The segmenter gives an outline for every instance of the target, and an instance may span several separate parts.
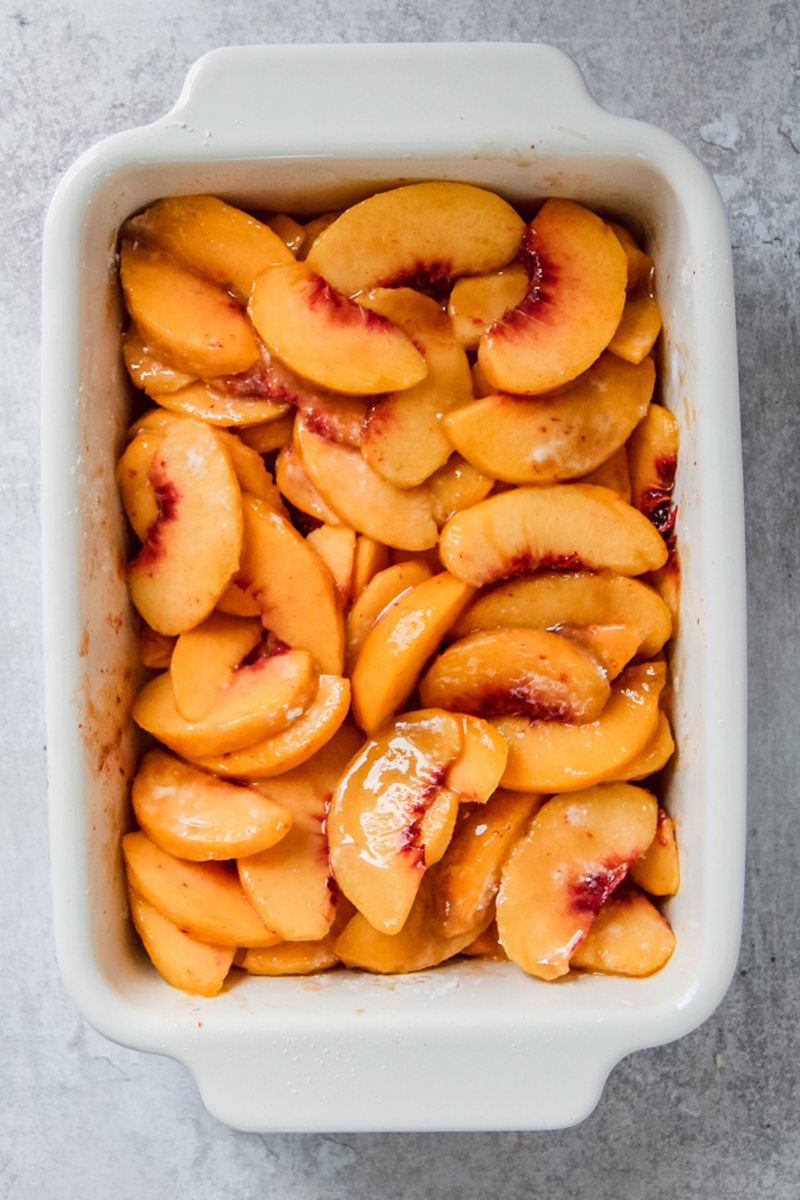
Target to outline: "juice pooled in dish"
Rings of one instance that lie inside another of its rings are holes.
[[[395,188],[303,223],[285,214],[249,213],[207,195],[163,198],[123,226],[119,275],[129,316],[122,352],[141,405],[116,473],[134,539],[127,577],[149,679],[134,701],[132,719],[154,739],[132,784],[137,829],[122,839],[133,919],[150,958],[169,984],[213,996],[234,967],[257,975],[305,974],[343,965],[372,972],[419,972],[462,954],[511,961],[540,981],[588,970],[645,977],[670,959],[675,938],[658,904],[679,888],[675,826],[660,800],[659,775],[675,749],[664,701],[677,592],[673,487],[678,448],[676,420],[653,399],[657,371],[651,354],[661,327],[652,262],[628,230],[567,199],[546,199],[528,221],[499,195],[462,183],[430,182]]]

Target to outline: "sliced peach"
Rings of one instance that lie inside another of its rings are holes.
[[[258,358],[258,343],[239,304],[219,286],[193,273],[162,252],[138,243],[124,242],[121,250],[120,277],[127,307],[147,345],[151,347],[170,365],[191,375],[211,376],[244,371]]]
[[[508,765],[502,780],[503,786],[514,790],[548,792],[573,791],[617,776],[620,770],[639,755],[655,733],[659,717],[658,700],[666,680],[666,664],[657,662],[627,668],[613,685],[610,698],[598,720],[579,725],[549,721],[532,721],[516,716],[493,718],[492,723],[509,743]]]
[[[644,513],[666,540],[670,539],[674,530],[676,511],[672,503],[679,442],[679,428],[675,416],[661,405],[650,405],[646,415],[634,431],[628,443],[628,452],[632,490],[632,505]]]
[[[597,660],[553,632],[520,628],[489,630],[474,633],[453,643],[435,659],[420,683],[420,698],[424,707],[442,707],[454,711],[488,717],[511,715],[525,718],[529,721],[567,721],[577,724],[598,719],[609,697],[610,690],[606,675]]]
[[[427,869],[439,862],[447,850],[455,828],[461,798],[458,793],[447,787],[441,787],[429,807],[420,820],[420,842],[423,847],[424,863]]]
[[[505,771],[508,755],[508,745],[504,738],[485,720],[461,713],[457,715],[461,724],[463,736],[461,754],[449,768],[444,780],[448,788],[458,793],[460,800],[481,803],[486,802],[496,790]]]
[[[547,200],[526,231],[522,252],[531,273],[528,292],[520,305],[494,324],[481,339],[477,357],[488,380],[500,391],[533,394],[548,391],[577,377],[597,359],[613,337],[624,309],[628,259],[609,225],[584,207],[566,199]]]
[[[488,915],[478,926],[450,938],[442,930],[435,904],[434,886],[435,868],[422,883],[408,917],[400,930],[393,933],[377,928],[360,912],[353,917],[335,943],[336,952],[345,965],[384,974],[400,974],[419,971],[435,966],[458,954],[475,939],[489,921]]]
[[[242,542],[242,508],[240,491],[229,457],[214,431],[196,420],[184,420],[170,427],[164,434],[149,470],[149,480],[155,491],[158,517],[148,530],[142,550],[130,566],[128,578],[132,602],[151,627],[164,634],[178,634],[200,623],[211,612],[238,565]]]
[[[440,556],[446,569],[469,585],[479,586],[540,569],[610,569],[624,575],[636,575],[662,566],[668,556],[664,542],[642,514],[607,489],[578,483],[545,487],[521,487],[495,495],[452,517],[440,535]]]
[[[473,363],[471,370],[473,385],[473,393],[476,398],[482,398],[496,394],[497,390],[490,382],[486,376],[478,360]]]
[[[656,297],[647,288],[629,296],[626,302],[622,317],[615,333],[608,346],[611,353],[632,364],[639,364],[651,353],[662,327],[661,313]]]
[[[278,844],[262,853],[239,859],[238,867],[240,879],[246,895],[264,922],[284,939],[292,942],[311,941],[325,937],[336,915],[338,894],[329,859],[326,826],[332,794],[346,766],[361,744],[362,739],[353,726],[346,724],[309,762],[262,785],[265,795],[292,814],[292,829]]]
[[[170,661],[169,667],[175,705],[180,715],[188,721],[199,721],[204,719],[212,709],[223,686],[229,682],[233,671],[261,640],[263,629],[257,620],[241,620],[213,612],[202,624],[179,636]]]
[[[488,274],[465,277],[456,282],[450,294],[448,305],[448,311],[455,335],[466,350],[475,350],[487,329],[503,317],[507,312],[521,304],[527,293],[529,285],[529,274],[523,262],[512,262],[506,267]]]
[[[430,497],[425,487],[401,489],[395,487],[371,469],[359,451],[318,436],[301,420],[297,421],[295,433],[295,443],[307,472],[325,500],[344,522],[361,533],[403,550],[423,550],[435,545],[438,532],[431,511]]]
[[[363,308],[338,291],[305,263],[299,262],[266,270],[256,279],[249,305],[249,314],[257,331],[271,353],[299,375],[317,385],[353,395],[364,395],[411,387],[424,377],[427,369],[424,358],[405,334],[389,320]]]
[[[569,961],[589,931],[596,916],[655,834],[657,806],[654,796],[644,790],[621,782],[588,788],[576,794],[555,796],[538,810],[526,837],[517,844],[504,866],[496,905],[499,939],[510,959],[530,974],[549,981],[567,973]]]
[[[362,427],[367,412],[367,400],[358,397],[342,395],[316,387],[293,372],[277,358],[262,348],[262,356],[251,385],[256,394],[270,398],[274,403],[289,404],[303,416],[307,426],[322,437],[345,445],[360,446]]]
[[[239,435],[243,443],[260,454],[266,454],[278,450],[291,443],[294,425],[294,413],[290,412],[275,419],[263,421],[242,428]]]
[[[503,627],[551,629],[560,626],[621,625],[635,628],[640,635],[639,656],[648,660],[660,651],[670,636],[672,623],[668,609],[657,593],[645,583],[603,570],[596,574],[587,572],[547,573],[502,584],[478,596],[460,617],[453,630],[454,636],[462,636],[476,630]]]
[[[603,973],[639,977],[646,977],[661,969],[673,954],[675,937],[667,921],[647,898],[637,891],[627,889],[610,897],[598,913],[584,941],[580,944],[570,960],[570,967]]]
[[[177,370],[163,362],[144,345],[140,333],[135,324],[131,324],[123,336],[122,342],[123,356],[128,372],[135,386],[151,397],[180,390],[195,381],[195,375]]]
[[[290,976],[314,974],[328,969],[334,966],[340,961],[334,949],[336,937],[330,933],[321,939],[305,941],[284,941],[271,948],[246,950],[239,965],[250,974],[258,976]]]
[[[505,265],[517,254],[525,226],[513,208],[496,194],[470,185],[449,181],[411,184],[372,196],[350,208],[316,238],[307,260],[335,287],[349,296],[373,287],[427,286],[452,277],[489,272]]]
[[[348,680],[334,675],[321,675],[316,697],[308,709],[282,731],[239,751],[197,760],[197,765],[214,773],[236,779],[260,779],[278,776],[307,761],[331,739],[343,723],[348,713],[350,701],[350,685]]]
[[[351,668],[355,663],[366,636],[380,616],[395,602],[412,588],[430,578],[432,572],[425,564],[412,561],[395,564],[380,571],[360,593],[348,614],[346,628],[347,660]]]
[[[495,480],[481,472],[469,462],[454,453],[444,465],[427,479],[426,486],[430,499],[432,515],[437,525],[442,526],[456,513],[477,503],[485,498],[492,490]]]
[[[271,473],[267,470],[260,454],[242,442],[237,434],[221,429],[216,432],[228,452],[242,492],[246,492],[266,502],[271,508],[285,516],[288,516],[279,490]]]
[[[379,729],[401,706],[415,688],[420,670],[442,640],[472,595],[472,590],[445,571],[415,586],[397,601],[371,628],[364,641],[352,674],[354,717],[367,733]]]
[[[129,884],[134,891],[190,937],[217,946],[269,946],[280,940],[264,924],[246,899],[235,870],[227,864],[216,862],[191,862],[175,857],[155,844],[143,831],[125,834],[122,844]]]
[[[492,477],[514,483],[549,483],[578,478],[601,464],[622,447],[647,410],[655,383],[655,369],[651,358],[634,367],[611,354],[603,354],[588,370],[566,388],[538,397],[496,395],[473,401],[444,417],[444,428],[454,447],[480,470]]]
[[[624,781],[637,781],[642,780],[662,769],[673,754],[675,747],[669,721],[665,713],[660,712],[655,733],[639,755],[626,765],[615,772],[615,778]]]
[[[657,827],[654,839],[642,857],[634,863],[631,869],[631,880],[646,892],[656,896],[671,896],[677,892],[680,884],[680,870],[674,823],[665,811],[659,807]]]
[[[227,684],[221,688],[211,710],[201,720],[189,721],[182,717],[175,704],[170,672],[157,676],[140,691],[133,705],[132,716],[137,723],[179,754],[192,758],[222,754],[248,747],[260,739],[277,733],[303,714],[313,699],[317,683],[311,656],[304,650],[290,650],[276,656],[259,658],[254,664],[242,667],[232,673]]]
[[[283,242],[294,256],[300,250],[306,239],[306,232],[304,226],[283,212],[263,217],[263,224],[267,225]]]
[[[352,594],[356,544],[356,535],[354,530],[337,522],[333,525],[324,524],[307,535],[306,541],[327,566],[333,578],[338,598],[343,608],[348,604]]]
[[[244,541],[236,585],[259,605],[264,626],[289,646],[305,649],[311,653],[322,671],[327,674],[341,674],[344,657],[344,626],[331,575],[326,566],[292,525],[260,500],[246,495],[243,499]]]
[[[655,590],[667,607],[671,615],[674,629],[677,630],[680,619],[680,601],[681,597],[680,582],[680,555],[673,541],[673,533],[667,533],[669,552],[667,562],[663,567],[648,574],[645,579]],[[674,523],[676,511],[673,505],[671,518]]]
[[[145,542],[149,529],[157,522],[159,515],[158,503],[155,490],[150,481],[149,475],[156,449],[160,445],[162,434],[143,430],[132,439],[116,465],[116,480],[127,518],[140,541]]]
[[[606,487],[618,493],[627,503],[631,503],[631,484],[627,453],[627,448],[623,446],[605,462],[581,478],[581,482],[593,484]]]
[[[158,972],[171,986],[191,994],[210,997],[216,995],[221,989],[232,964],[235,952],[235,947],[212,945],[199,941],[186,933],[131,889],[129,893],[129,906],[133,922],[148,956]]]
[[[627,272],[626,287],[629,292],[634,291],[638,286],[649,278],[654,267],[653,260],[641,250],[636,240],[627,228],[615,222],[609,222],[610,227],[619,241],[626,255],[627,263]]]
[[[342,214],[342,210],[330,210],[303,223],[304,239],[302,246],[296,253],[299,259],[306,259],[317,237],[335,221]]]
[[[276,461],[276,478],[278,487],[289,503],[295,508],[331,526],[341,524],[339,517],[328,504],[310,479],[300,457],[292,444],[283,447]]]
[[[446,936],[454,936],[473,929],[492,908],[499,885],[501,867],[511,849],[542,802],[542,797],[532,794],[506,791],[499,789],[484,805],[463,807],[453,838],[436,875],[435,897],[442,930]]]
[[[357,537],[353,573],[353,585],[352,592],[353,598],[358,598],[374,577],[389,566],[389,551],[387,546],[381,542],[360,533]]]
[[[460,755],[463,734],[457,717],[442,711],[430,710],[406,715],[369,740],[348,766],[334,792],[328,822],[331,861],[337,882],[344,893],[376,929],[397,934],[407,919],[426,868],[422,821],[442,788],[448,766]]]
[[[198,381],[178,390],[167,393],[154,393],[153,398],[164,408],[181,415],[195,417],[215,426],[244,428],[280,418],[287,413],[286,403],[250,397],[241,397],[222,391],[203,381]]]
[[[227,860],[261,851],[276,844],[289,832],[292,822],[291,813],[253,788],[228,783],[183,762],[163,750],[155,749],[145,756],[133,781],[132,802],[137,821],[153,842],[175,856],[192,861]]]
[[[508,962],[508,957],[499,942],[498,938],[496,922],[493,922],[467,946],[461,952],[464,956],[482,958],[489,961]]]
[[[140,658],[143,666],[149,669],[158,670],[164,670],[169,667],[172,652],[177,639],[158,633],[141,620],[137,625],[136,631]]]
[[[293,256],[280,235],[247,213],[212,196],[194,195],[163,198],[127,223],[124,233],[168,253],[184,266],[234,292],[241,301],[247,301],[256,275],[269,266],[293,261]]]
[[[632,627],[620,625],[602,625],[596,624],[584,627],[561,625],[555,630],[561,637],[565,638],[598,661],[609,681],[614,680],[635,655],[640,645],[640,635],[638,630]]]
[[[473,399],[470,371],[466,353],[455,338],[449,318],[436,301],[410,288],[373,289],[359,299],[359,303],[390,320],[404,331],[425,356],[427,374],[416,386],[384,395],[369,406],[363,428],[362,452],[369,465],[379,474],[397,487],[406,488],[420,484],[446,463],[453,450],[442,424],[443,414]]]

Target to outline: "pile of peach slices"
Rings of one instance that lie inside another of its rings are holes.
[[[673,822],[642,782],[662,770],[675,746],[662,705],[677,591],[672,493],[677,451],[677,422],[653,397],[656,371],[650,353],[661,329],[651,261],[627,230],[566,199],[547,199],[528,223],[499,195],[462,183],[430,182],[398,187],[302,224],[287,215],[251,214],[208,195],[161,199],[123,226],[120,279],[130,319],[123,352],[132,381],[153,403],[133,425],[116,471],[124,507],[140,546],[127,569],[144,667],[154,673],[135,699],[132,717],[158,744],[144,755],[131,790],[137,829],[123,840],[133,921],[154,964],[171,985],[206,996],[219,992],[232,965],[259,975],[305,974],[341,964],[375,972],[417,972],[460,954],[512,961],[533,976],[550,981],[576,969],[641,976],[661,968],[673,951],[674,934],[654,902],[677,891],[678,863]]]

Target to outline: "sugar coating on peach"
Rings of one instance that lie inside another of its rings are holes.
[[[612,896],[598,913],[584,941],[580,944],[570,960],[570,968],[641,978],[652,974],[663,967],[672,955],[675,945],[675,935],[664,917],[648,899],[634,889],[625,888]]]
[[[481,368],[493,386],[502,391],[533,394],[551,390],[583,373],[609,344],[622,316],[626,292],[627,260],[619,241],[608,225],[585,207],[568,200],[548,199],[526,230],[522,253],[529,265],[530,285],[522,303],[489,328],[480,341],[478,353]]]
[[[429,287],[453,277],[483,273],[505,266],[517,254],[525,227],[520,217],[506,201],[489,191],[459,182],[425,182],[398,187],[372,196],[345,211],[317,237],[308,254],[308,261],[335,287],[349,296],[373,287]]]

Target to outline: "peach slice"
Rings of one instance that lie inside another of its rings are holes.
[[[656,833],[653,841],[644,854],[631,868],[631,880],[645,891],[656,896],[671,896],[677,892],[680,884],[680,870],[674,823],[665,811],[659,807]]]
[[[494,479],[482,473],[470,463],[454,453],[444,465],[427,479],[426,486],[430,499],[432,515],[437,525],[441,527],[456,513],[477,503],[487,497],[496,483]]]
[[[464,612],[454,627],[454,636],[462,636],[477,630],[501,627],[550,629],[560,626],[621,625],[636,629],[641,637],[637,655],[644,659],[651,658],[660,651],[670,636],[672,625],[669,610],[656,592],[643,582],[605,571],[599,573],[577,572],[545,574],[501,584],[488,592],[480,594]]]
[[[449,318],[434,300],[409,288],[373,289],[359,300],[360,304],[392,321],[408,335],[425,356],[427,375],[415,386],[399,392],[391,392],[370,404],[363,427],[362,452],[368,464],[379,474],[397,487],[406,488],[420,484],[446,463],[453,450],[442,424],[442,416],[451,409],[473,400],[470,370],[465,352],[455,338]]]
[[[237,434],[220,429],[216,432],[228,452],[242,492],[246,492],[264,501],[274,510],[284,516],[288,516],[279,490],[271,473],[267,469],[260,454],[242,442]]]
[[[485,273],[506,265],[517,254],[524,230],[522,219],[508,203],[491,192],[459,182],[425,182],[395,188],[372,196],[347,210],[316,238],[307,259],[338,290],[350,296],[373,287],[429,286],[455,276]]]
[[[334,581],[338,598],[343,608],[348,604],[352,593],[356,545],[356,532],[348,527],[340,525],[338,521],[335,525],[323,525],[309,533],[306,538],[307,542],[326,565],[330,571]]]
[[[461,753],[454,763],[449,767],[445,777],[445,784],[449,789],[458,793],[460,800],[476,803],[485,803],[497,789],[506,767],[508,755],[508,745],[504,738],[486,721],[469,715],[457,714],[462,727],[463,740]]]
[[[436,874],[435,898],[442,930],[446,936],[455,936],[473,929],[492,908],[499,885],[501,868],[509,852],[542,802],[542,797],[532,794],[505,791],[500,789],[483,805],[464,808],[447,852]]]
[[[432,573],[425,564],[412,561],[394,564],[377,573],[356,599],[348,616],[346,627],[347,661],[352,669],[367,635],[380,616],[389,610],[390,606],[412,588],[430,578]]]
[[[332,527],[341,523],[338,516],[328,504],[309,478],[301,459],[292,444],[283,447],[276,461],[276,479],[279,490],[293,507]]]
[[[280,418],[287,413],[286,403],[248,397],[239,397],[220,390],[202,380],[175,391],[167,393],[153,393],[152,397],[162,407],[180,415],[195,417],[215,426],[244,428]]]
[[[447,850],[454,831],[459,810],[460,796],[450,788],[442,787],[437,793],[430,806],[420,820],[420,842],[423,847],[425,868],[429,868],[439,862]]]
[[[264,924],[246,899],[235,871],[227,864],[216,862],[191,862],[175,857],[155,844],[144,832],[136,831],[125,835],[121,841],[130,887],[182,931],[197,940],[217,946],[234,947],[263,947],[275,944],[279,939]]]
[[[655,733],[659,717],[658,700],[666,680],[665,663],[657,662],[627,668],[613,685],[610,698],[598,720],[579,725],[549,721],[533,721],[515,716],[494,718],[491,722],[509,743],[508,765],[502,780],[503,786],[514,790],[543,792],[572,791],[606,780],[616,778],[620,770],[639,755]]]
[[[509,715],[524,717],[529,721],[567,721],[577,724],[598,719],[610,695],[609,683],[597,660],[555,633],[523,628],[480,631],[458,640],[436,658],[421,681],[419,689],[422,705],[486,717]]]
[[[167,429],[149,468],[149,480],[155,491],[158,516],[147,532],[142,550],[129,567],[128,581],[132,601],[147,623],[157,631],[169,635],[180,633],[200,623],[211,612],[238,566],[242,542],[242,510],[240,490],[228,455],[214,431],[198,421],[187,419]]]
[[[661,969],[672,955],[675,945],[675,936],[666,920],[646,897],[634,890],[627,890],[612,896],[598,913],[584,941],[580,944],[570,960],[570,967],[603,973],[639,977],[646,977]]]
[[[295,256],[303,245],[306,239],[306,232],[304,226],[283,212],[263,217],[263,223],[275,233]]]
[[[291,443],[294,426],[294,413],[290,412],[275,419],[263,421],[241,428],[239,436],[243,443],[260,454],[267,454],[280,449]]]
[[[236,779],[260,779],[278,776],[307,761],[331,739],[343,723],[348,713],[350,701],[350,684],[348,680],[337,676],[321,675],[316,697],[308,709],[285,729],[240,751],[196,760],[196,765],[220,775]]]
[[[296,252],[299,259],[305,260],[318,236],[334,222],[342,214],[342,210],[330,210],[303,223],[304,240],[300,250]]]
[[[510,959],[530,974],[549,981],[567,973],[570,959],[589,931],[599,910],[626,876],[627,871],[651,841],[656,829],[657,804],[652,794],[623,782],[588,788],[575,794],[555,796],[536,813],[527,836],[517,844],[504,866],[496,905],[499,939]]]
[[[353,917],[335,943],[336,953],[345,965],[384,974],[400,974],[420,971],[437,965],[458,954],[475,939],[489,921],[488,916],[474,928],[451,937],[443,933],[436,909],[434,891],[435,868],[422,883],[405,923],[399,931],[392,933],[377,928],[360,912]]]
[[[639,364],[651,353],[662,327],[661,312],[656,298],[647,288],[628,296],[620,323],[608,346],[611,353],[632,364]]]
[[[371,469],[359,451],[318,436],[301,420],[297,420],[295,432],[295,444],[307,472],[325,500],[343,521],[359,532],[391,546],[406,550],[423,550],[435,545],[439,533],[431,512],[431,499],[425,487],[398,489]]]
[[[374,577],[389,566],[389,551],[386,545],[367,536],[359,534],[356,540],[356,547],[353,572],[353,585],[352,592],[353,598],[358,598]]]
[[[650,405],[646,415],[634,431],[628,444],[628,452],[632,490],[632,505],[644,513],[666,540],[671,540],[674,531],[676,512],[672,502],[679,442],[679,427],[676,419],[670,411],[659,405]]]
[[[169,666],[172,652],[177,641],[176,637],[168,637],[155,631],[143,621],[138,621],[136,631],[141,662],[144,667],[153,670],[166,670]]]
[[[247,302],[256,275],[270,266],[293,261],[293,255],[279,235],[267,226],[243,211],[207,194],[162,198],[126,224],[125,234],[166,252],[185,267],[233,292],[241,300]]]
[[[424,377],[427,370],[424,358],[405,334],[389,320],[363,308],[338,291],[305,263],[299,262],[271,268],[259,275],[253,289],[248,311],[255,328],[271,353],[299,375],[317,385],[353,395],[365,395],[411,387]]]
[[[557,627],[556,632],[595,659],[600,665],[609,681],[614,680],[635,655],[640,645],[640,631],[628,626],[618,625],[594,625],[579,627],[565,625]]]
[[[606,487],[618,493],[627,503],[631,503],[631,481],[626,447],[622,446],[608,460],[581,478],[581,482],[593,484]]]
[[[611,354],[603,354],[585,373],[564,389],[538,397],[496,395],[473,401],[444,417],[443,426],[454,447],[473,465],[492,477],[514,483],[549,483],[578,478],[601,464],[622,447],[646,412],[655,384],[655,366],[649,358],[636,367]]]
[[[482,958],[489,961],[508,962],[508,957],[499,942],[497,932],[496,921],[493,922],[467,946],[461,952],[464,956]]]
[[[162,434],[142,429],[130,442],[117,464],[115,475],[124,509],[129,522],[140,541],[145,542],[149,529],[158,521],[159,511],[155,489],[150,482],[149,475],[156,449],[161,444]]]
[[[351,725],[346,724],[309,762],[262,785],[265,795],[292,815],[292,830],[278,844],[262,853],[238,859],[239,876],[246,895],[265,923],[285,940],[294,942],[311,941],[325,937],[336,915],[338,894],[329,859],[326,826],[332,794],[346,766],[361,744],[361,736]]]
[[[507,313],[521,304],[527,293],[529,285],[528,271],[522,262],[513,262],[504,268],[488,274],[466,277],[458,280],[451,291],[448,303],[448,311],[456,337],[466,350],[475,350],[487,329]]]
[[[253,788],[228,783],[183,762],[163,750],[157,749],[146,754],[132,783],[132,802],[135,815],[141,827],[157,845],[177,857],[193,861],[227,860],[261,851],[276,844],[289,832],[292,822],[291,813]]]
[[[654,268],[653,260],[641,250],[632,234],[626,227],[614,222],[609,222],[610,227],[619,241],[626,255],[627,263],[627,273],[626,286],[628,292],[634,292],[640,284],[648,280]]]
[[[191,375],[206,377],[244,371],[258,358],[258,344],[245,315],[236,301],[219,286],[189,271],[167,255],[148,246],[126,242],[122,247],[120,261],[120,277],[127,307],[147,345],[151,347],[170,365]]]
[[[315,974],[333,967],[340,961],[334,949],[336,937],[330,933],[321,939],[298,942],[284,941],[271,948],[246,950],[239,965],[250,974],[258,976],[270,976],[277,977]]]
[[[136,723],[179,754],[195,759],[239,750],[281,730],[299,717],[313,700],[317,684],[312,657],[304,650],[291,650],[275,656],[259,658],[255,663],[232,672],[226,685],[221,688],[211,710],[201,720],[189,721],[182,717],[175,704],[170,672],[157,676],[140,691],[131,710]]]
[[[241,620],[213,612],[202,624],[179,636],[170,660],[169,668],[175,705],[180,715],[188,721],[202,721],[212,709],[223,686],[229,682],[233,671],[261,640],[263,629],[257,620]]]
[[[129,904],[132,920],[148,956],[158,972],[171,986],[191,994],[212,997],[220,991],[232,964],[235,952],[235,947],[211,945],[191,937],[131,889],[129,893]]]
[[[540,569],[576,570],[583,567],[592,570],[610,569],[622,575],[636,575],[663,565],[668,554],[663,540],[642,514],[606,488],[579,483],[544,487],[521,487],[493,496],[452,517],[441,533],[439,550],[443,565],[456,577],[475,587]]]
[[[180,390],[195,381],[194,375],[179,371],[163,362],[144,345],[140,333],[135,324],[131,324],[123,336],[122,342],[123,356],[128,372],[134,385],[151,397]]]
[[[477,358],[488,380],[500,391],[534,394],[548,391],[577,377],[596,360],[613,336],[624,310],[628,259],[609,225],[581,205],[561,199],[547,200],[526,231],[522,251],[530,272],[530,286],[522,303],[493,325],[481,339]]]
[[[259,605],[264,626],[288,645],[309,651],[325,674],[341,674],[344,657],[344,627],[330,571],[304,539],[287,520],[254,497],[246,495],[243,499],[244,541],[239,569],[235,581],[236,586]]]
[[[660,712],[656,732],[641,753],[629,763],[615,772],[615,778],[624,781],[637,781],[642,780],[662,769],[673,754],[675,747],[669,721],[665,713]]]
[[[420,670],[438,646],[472,595],[472,590],[445,571],[415,586],[397,601],[371,628],[364,641],[352,674],[353,712],[357,722],[368,734],[380,728],[401,706],[415,688]]]
[[[333,795],[328,821],[331,861],[336,879],[343,892],[376,929],[397,934],[407,919],[426,868],[423,820],[443,786],[447,767],[460,755],[463,734],[457,716],[431,709],[406,715],[366,742],[340,779]]]
[[[367,401],[362,398],[337,394],[316,387],[301,378],[263,348],[261,359],[249,378],[245,377],[238,386],[246,388],[243,396],[256,395],[268,398],[276,404],[290,405],[300,413],[309,427],[321,436],[342,444],[360,446],[362,428],[367,409]],[[229,391],[234,385],[234,380],[230,379],[219,381]]]

